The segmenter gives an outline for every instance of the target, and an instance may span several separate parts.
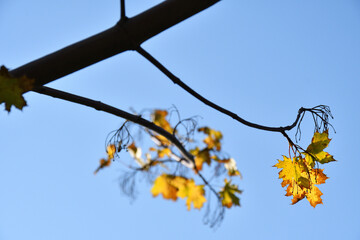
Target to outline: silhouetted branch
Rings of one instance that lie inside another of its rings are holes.
[[[129,18],[125,21],[120,21],[114,26],[102,32],[33,61],[10,71],[10,74],[15,77],[20,77],[24,75],[35,80],[35,86],[36,88],[105,59],[128,50],[134,50],[142,43],[165,30],[190,17],[220,1],[221,0],[167,0],[133,17]]]
[[[135,50],[155,66],[169,78],[173,81],[173,83],[178,85],[193,96],[205,104],[219,111],[220,112],[229,116],[243,124],[253,128],[255,128],[267,131],[280,132],[290,130],[296,126],[299,120],[302,113],[308,109],[302,108],[299,109],[298,114],[294,123],[288,126],[282,127],[270,127],[257,124],[247,121],[236,114],[210,101],[202,96],[187,85],[183,82],[166,68],[158,61],[151,55],[146,51],[140,47]]]
[[[42,87],[35,91],[37,92],[46,95],[61,99],[80,104],[86,106],[91,107],[97,110],[106,112],[119,117],[123,118],[152,130],[168,139],[180,152],[182,156],[180,161],[188,167],[193,169],[194,163],[194,159],[192,155],[188,152],[187,152],[183,146],[179,141],[173,134],[168,132],[162,128],[149,121],[145,119],[140,116],[134,115],[127,112],[101,102],[80,96],[47,87]]]

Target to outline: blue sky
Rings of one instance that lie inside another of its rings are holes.
[[[244,191],[241,197],[241,207],[227,211],[222,226],[215,231],[202,223],[203,211],[187,211],[184,201],[172,202],[150,196],[150,186],[143,180],[139,185],[137,198],[133,203],[121,193],[118,183],[122,165],[116,164],[94,176],[93,172],[104,155],[104,144],[107,134],[121,125],[121,119],[89,108],[34,93],[27,93],[25,97],[29,106],[22,111],[0,112],[0,193],[0,239],[142,239],[224,239],[228,238],[257,239],[360,239],[360,208],[357,201],[360,197],[358,170],[360,166],[358,153],[360,130],[359,126],[360,28],[360,2],[356,0],[332,0],[306,1],[265,0],[245,1],[225,0],[147,41],[142,46],[185,82],[206,97],[250,121],[271,126],[287,125],[293,122],[300,107],[311,107],[321,104],[329,105],[335,117],[332,123],[338,133],[330,132],[331,141],[328,151],[339,161],[324,166],[324,172],[331,178],[319,188],[323,193],[323,204],[313,209],[305,199],[293,206],[281,187],[277,169],[272,167],[288,149],[286,140],[279,134],[248,128],[197,101],[170,81],[159,71],[135,52],[125,52],[53,82],[49,86],[99,100],[122,109],[168,108],[175,104],[183,117],[201,115],[200,125],[209,125],[224,132],[224,150],[236,159],[238,166],[244,177],[238,186]],[[119,1],[88,1],[0,0],[0,63],[12,69],[113,26],[119,18]],[[127,3],[127,16],[133,16],[160,2],[151,0],[132,0]],[[313,129],[310,116],[303,122],[303,147],[310,142]]]

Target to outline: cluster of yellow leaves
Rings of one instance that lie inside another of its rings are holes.
[[[115,145],[112,144],[107,146],[107,159],[102,159],[100,160],[100,164],[98,168],[94,171],[94,175],[95,174],[101,169],[105,167],[106,167],[110,166],[111,162],[114,158],[116,152],[116,148]]]
[[[198,132],[202,132],[207,135],[203,141],[206,145],[205,147],[201,149],[198,147],[189,151],[194,156],[196,168],[197,171],[201,171],[204,163],[210,166],[212,160],[213,160],[219,163],[224,164],[224,166],[228,171],[229,176],[241,176],[241,175],[237,168],[235,160],[232,158],[227,158],[223,159],[219,158],[217,154],[220,153],[221,147],[221,141],[223,137],[222,133],[208,127],[203,127],[198,129]]]
[[[206,201],[205,194],[204,185],[196,185],[193,179],[188,179],[184,177],[165,174],[161,174],[163,175],[158,176],[155,181],[151,191],[154,197],[162,193],[164,199],[170,199],[176,201],[178,197],[182,198],[186,198],[187,209],[190,210],[192,204],[194,208],[200,209]]]
[[[206,201],[205,194],[204,185],[196,185],[195,181],[181,176],[171,175],[164,173],[157,177],[151,190],[153,197],[162,194],[165,199],[177,200],[179,198],[186,199],[186,204],[189,211],[192,207],[200,209]],[[205,163],[210,166],[212,161],[218,162],[218,166],[225,168],[229,177],[241,175],[237,168],[234,158],[220,158],[221,142],[223,137],[221,132],[207,127],[196,129],[206,135],[202,142],[206,145],[202,148],[196,147],[189,151],[194,157],[195,165],[194,171],[198,173],[203,170],[203,164]],[[169,170],[165,161],[178,161],[176,153],[172,151],[171,142],[162,136],[155,133],[149,133],[157,146],[149,148],[149,152],[145,154],[145,159],[144,161],[142,149],[136,146],[134,142],[127,146],[127,150],[133,159],[140,167],[138,170],[145,171],[149,171],[154,165],[160,165],[165,169]],[[236,195],[241,193],[237,185],[231,184],[231,180],[224,179],[225,183],[218,193],[221,201],[222,205],[228,208],[240,205],[239,199]],[[173,134],[174,129],[168,120],[168,112],[165,110],[154,110],[151,116],[153,123]],[[100,159],[100,165],[95,172],[96,173],[101,169],[110,165],[116,151],[115,145],[109,145],[107,149],[108,159]]]
[[[310,204],[314,207],[318,204],[323,204],[321,197],[323,194],[315,185],[323,184],[329,178],[323,173],[323,169],[315,168],[316,163],[324,164],[336,160],[328,153],[323,151],[328,145],[331,140],[328,137],[328,131],[324,131],[323,133],[315,132],[311,143],[305,152],[296,157],[290,158],[283,156],[283,160],[278,160],[278,163],[273,166],[282,169],[279,173],[279,178],[283,180],[281,184],[283,187],[287,186],[286,192],[286,196],[293,196],[292,204],[294,204],[306,197]]]
[[[207,136],[203,141],[207,146],[208,149],[215,149],[218,151],[222,150],[221,149],[221,144],[220,142],[223,137],[221,132],[219,131],[217,131],[208,127],[203,127],[198,129],[199,132],[204,132]]]
[[[5,102],[5,108],[9,113],[12,105],[21,110],[25,105],[26,107],[26,102],[22,95],[24,93],[31,90],[33,87],[34,80],[28,78],[24,76],[19,78],[15,78],[10,75],[7,68],[4,66],[0,66],[0,104]]]

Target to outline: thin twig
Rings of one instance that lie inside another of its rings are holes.
[[[121,16],[120,21],[125,21],[127,19],[125,9],[125,0],[120,0],[120,6],[121,4],[120,8],[121,12]]]
[[[193,96],[205,104],[219,111],[220,112],[229,116],[243,124],[253,128],[259,129],[267,131],[279,132],[286,131],[290,130],[296,126],[299,120],[301,115],[306,109],[300,107],[298,114],[294,123],[288,126],[282,127],[270,127],[257,124],[248,121],[240,117],[236,114],[210,101],[195,91],[183,82],[166,68],[158,61],[151,55],[140,46],[135,50],[155,66],[169,78],[173,81],[173,83],[178,85]]]

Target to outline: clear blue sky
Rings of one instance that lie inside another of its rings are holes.
[[[94,176],[93,172],[104,153],[104,142],[108,133],[120,126],[122,119],[85,107],[34,93],[25,94],[28,105],[22,112],[14,109],[10,114],[0,110],[0,239],[8,240],[29,239],[43,240],[72,239],[231,239],[360,239],[359,175],[360,163],[359,155],[360,115],[359,87],[360,67],[360,2],[356,0],[323,0],[315,1],[263,0],[247,1],[225,0],[147,41],[142,46],[189,85],[213,101],[237,113],[248,120],[266,125],[277,126],[292,123],[300,107],[311,107],[321,104],[330,105],[335,118],[332,122],[338,134],[330,133],[333,139],[328,149],[338,161],[324,166],[325,172],[330,178],[321,188],[324,204],[313,209],[305,199],[292,207],[277,177],[278,170],[272,167],[282,155],[287,153],[287,142],[281,135],[248,128],[200,103],[170,81],[154,67],[135,52],[128,52],[118,55],[53,82],[49,86],[99,100],[123,109],[168,108],[175,105],[184,117],[202,115],[200,125],[209,125],[224,132],[224,150],[236,159],[238,166],[244,177],[239,185],[244,191],[241,197],[242,207],[229,210],[220,228],[214,231],[202,223],[203,211],[187,211],[183,201],[174,203],[158,198],[152,198],[149,185],[144,181],[139,186],[137,199],[133,202],[121,194],[117,179],[121,172],[121,164],[116,164]],[[119,1],[88,1],[0,0],[0,63],[12,69],[115,25],[119,17]],[[133,16],[160,2],[151,0],[127,0],[127,16]],[[306,118],[303,125],[303,146],[309,144],[313,130],[310,118]]]

